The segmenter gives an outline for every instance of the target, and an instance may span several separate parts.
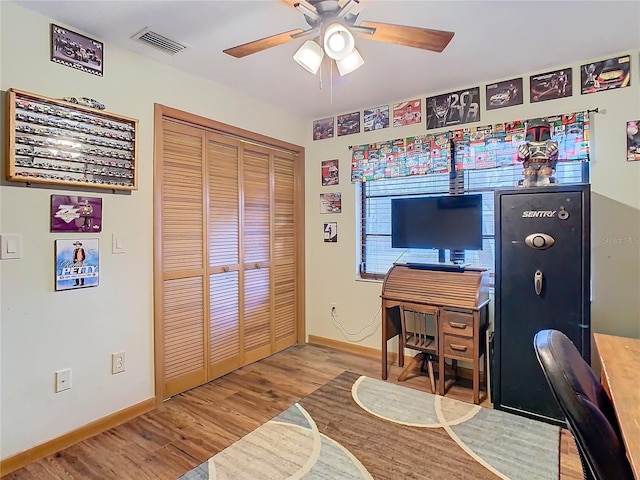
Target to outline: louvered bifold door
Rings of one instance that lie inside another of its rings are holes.
[[[273,253],[274,301],[275,306],[274,323],[275,350],[279,351],[296,343],[297,338],[296,323],[296,255],[295,200],[295,157],[290,154],[276,153],[274,160],[273,176],[274,180],[274,206]]]
[[[207,308],[204,300],[208,282],[206,264],[205,237],[203,211],[204,193],[203,176],[204,134],[198,129],[163,121],[164,144],[159,172],[162,176],[161,199],[161,233],[160,250],[162,277],[162,311],[157,313],[162,316],[164,344],[164,399],[206,382],[208,340],[205,335]]]
[[[242,157],[243,212],[242,219],[242,257],[244,273],[243,294],[244,316],[243,320],[244,356],[245,365],[264,358],[272,353],[272,321],[271,272],[271,212],[272,198],[270,182],[271,161],[272,157],[267,149],[245,144]]]
[[[209,247],[209,341],[210,345],[209,360],[210,364],[209,381],[242,366],[242,346],[240,318],[240,277],[239,238],[240,224],[239,201],[239,158],[240,142],[220,135],[209,133],[207,137],[207,175],[209,191],[208,213]]]

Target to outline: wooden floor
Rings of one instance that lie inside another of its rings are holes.
[[[3,480],[82,479],[99,479],[174,480],[273,417],[345,370],[380,378],[380,361],[376,359],[319,346],[305,345],[292,347],[261,361],[243,368],[207,384],[169,399],[158,409],[2,477]],[[561,480],[582,480],[581,467],[571,435],[563,429],[561,443]],[[455,384],[446,395],[459,400],[471,402],[472,390]],[[429,392],[429,382],[427,376],[413,376],[401,384]],[[396,383],[401,370],[396,364],[390,367],[389,381]]]

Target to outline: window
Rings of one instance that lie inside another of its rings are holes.
[[[451,187],[448,173],[421,176],[391,178],[361,183],[361,235],[360,274],[362,278],[383,278],[394,262],[413,262],[438,263],[438,250],[405,249],[391,248],[391,199],[423,195],[447,193]],[[513,187],[522,176],[522,165],[514,165],[508,167],[462,171],[458,176],[459,188],[466,193],[481,193],[483,197],[483,249],[479,251],[466,251],[464,261],[472,266],[487,268],[493,277],[494,267],[495,240],[494,231],[494,190],[498,188]],[[555,176],[560,184],[589,183],[589,162],[558,162]]]

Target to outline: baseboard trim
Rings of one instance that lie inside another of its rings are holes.
[[[362,346],[327,338],[310,335],[308,337],[307,343],[316,345],[329,347],[334,349],[364,356],[371,358],[374,358],[380,361],[381,357],[381,350],[370,347]],[[388,352],[389,361],[395,362],[397,359],[397,354],[394,352]]]
[[[307,343],[321,346],[325,346],[350,353],[361,355],[381,361],[382,350],[370,347],[366,347],[336,340],[317,336],[309,335]],[[457,369],[458,377],[467,380],[473,380],[473,370],[470,368],[466,368],[459,365]],[[399,355],[394,352],[388,352],[388,364],[395,363]],[[413,355],[405,355],[405,366],[413,357]],[[480,371],[480,381],[484,382],[485,380],[483,371]]]
[[[92,422],[60,436],[17,454],[6,458],[0,461],[0,476],[6,475],[15,471],[35,461],[58,452],[72,445],[110,429],[151,411],[156,408],[156,399],[154,397],[134,405]]]

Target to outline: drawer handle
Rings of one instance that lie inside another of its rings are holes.
[[[468,347],[467,346],[452,344],[451,343],[450,348],[455,351],[466,352]]]
[[[464,329],[468,326],[465,323],[448,321],[449,325],[453,328],[460,329]]]

